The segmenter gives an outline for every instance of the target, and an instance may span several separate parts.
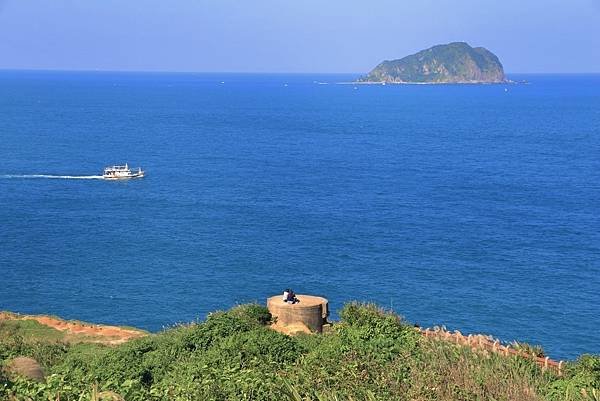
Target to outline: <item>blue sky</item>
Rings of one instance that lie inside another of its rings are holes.
[[[487,47],[499,56],[508,72],[600,72],[600,0],[417,0],[177,0],[0,0],[0,69],[123,70],[164,71],[305,72],[365,72],[384,59],[399,58],[435,44],[467,40],[471,45]]]

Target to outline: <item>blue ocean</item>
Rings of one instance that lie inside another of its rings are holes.
[[[466,333],[489,333],[505,341],[520,340],[540,345],[555,359],[571,359],[584,352],[600,352],[600,75],[511,75],[525,85],[368,85],[338,84],[358,78],[354,75],[94,73],[2,71],[0,75],[0,310],[58,315],[65,318],[139,327],[154,331],[173,324],[203,318],[212,311],[266,298],[287,289],[328,297],[334,314],[349,300],[373,301],[424,327],[440,325]],[[117,183],[94,178],[108,165],[126,163],[147,170],[146,178]]]

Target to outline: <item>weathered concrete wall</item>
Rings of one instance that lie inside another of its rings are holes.
[[[313,332],[322,332],[324,324],[329,313],[328,306],[328,302],[325,298],[307,295],[296,295],[299,301],[294,304],[290,304],[283,302],[281,295],[271,297],[267,301],[267,306],[270,312],[276,320],[276,324],[280,327],[293,326],[299,326],[303,325]]]

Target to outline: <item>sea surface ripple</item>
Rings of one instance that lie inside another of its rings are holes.
[[[600,353],[600,115],[600,75],[547,75],[511,76],[531,83],[524,85],[367,86],[334,85],[356,77],[345,75],[280,75],[23,72],[0,72],[0,309],[29,313],[49,313],[75,319],[136,326],[151,330],[205,316],[208,312],[267,297],[286,288],[328,297],[335,312],[348,300],[374,301],[423,326],[443,325],[466,333],[479,332],[543,345],[552,358],[573,358],[582,352]],[[41,176],[97,177],[106,165],[126,162],[146,169],[147,178],[126,182],[109,182],[98,179],[45,179]]]

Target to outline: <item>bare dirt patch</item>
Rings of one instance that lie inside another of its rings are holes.
[[[111,345],[115,345],[123,343],[136,338],[145,336],[149,333],[131,328],[124,328],[116,326],[92,324],[78,321],[69,321],[50,316],[38,315],[23,315],[6,312],[0,312],[0,321],[14,320],[31,321],[35,321],[44,326],[63,332],[64,336],[63,340],[67,342],[80,342],[99,343]]]

